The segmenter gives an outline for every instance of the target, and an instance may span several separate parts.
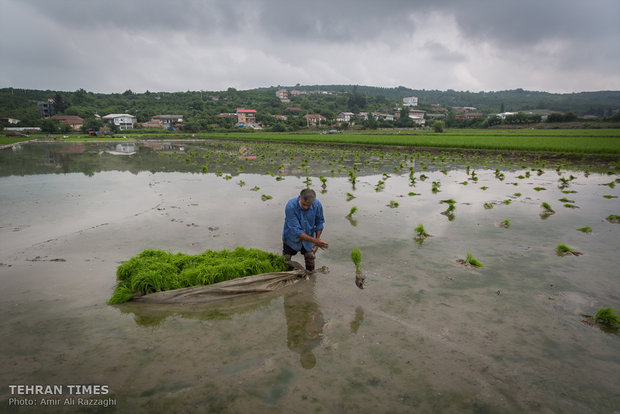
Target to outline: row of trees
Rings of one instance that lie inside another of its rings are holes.
[[[85,130],[99,129],[103,122],[94,116],[112,113],[129,113],[136,116],[138,123],[149,121],[152,116],[162,114],[180,114],[185,118],[183,129],[190,132],[219,128],[228,129],[235,128],[236,119],[232,118],[220,118],[217,114],[235,112],[238,107],[257,109],[257,121],[267,127],[279,131],[297,130],[308,126],[303,116],[309,113],[320,114],[327,118],[326,126],[332,127],[339,112],[379,112],[393,114],[402,105],[402,96],[421,95],[419,108],[430,113],[436,112],[430,102],[441,104],[449,108],[454,102],[463,103],[463,96],[473,99],[469,103],[487,100],[497,105],[493,111],[516,110],[510,99],[515,96],[527,97],[533,94],[540,99],[550,96],[550,101],[586,99],[580,94],[550,94],[518,90],[493,93],[476,93],[448,91],[414,91],[403,87],[393,88],[380,88],[349,86],[332,86],[330,93],[325,93],[331,87],[297,87],[307,94],[291,97],[291,103],[281,103],[275,94],[276,87],[243,91],[230,88],[225,91],[150,92],[138,93],[128,90],[120,94],[99,94],[80,89],[73,92],[44,91],[7,88],[0,90],[0,115],[21,119],[22,125],[39,126],[48,132],[69,132],[68,127],[41,118],[38,112],[36,102],[54,98],[57,113],[68,115],[77,115],[85,119]],[[542,116],[523,112],[504,118],[483,116],[478,118],[466,119],[457,117],[455,111],[451,109],[445,114],[444,124],[448,127],[490,127],[502,124],[511,125],[529,124],[541,122]],[[364,121],[358,121],[356,125],[369,129],[397,127],[415,127],[414,121],[409,118],[407,108],[403,108],[394,121],[379,121],[371,117]],[[593,96],[602,97],[604,102],[616,102],[620,108],[620,93],[610,92],[588,93],[586,103]],[[578,119],[577,114],[571,112],[564,114],[558,113],[549,115],[548,122],[568,122]],[[287,115],[287,120],[276,119],[276,115]],[[604,112],[609,115],[614,114],[611,106]],[[507,102],[496,102],[498,97],[505,98]],[[494,112],[485,110],[483,105],[483,113]]]

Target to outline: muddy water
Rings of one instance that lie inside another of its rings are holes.
[[[137,144],[135,154],[125,155],[112,144],[38,144],[0,153],[0,265],[2,332],[0,348],[2,408],[31,413],[32,408],[8,406],[10,384],[107,384],[116,405],[101,411],[242,412],[616,412],[620,406],[620,337],[581,323],[581,313],[591,314],[604,305],[620,308],[618,265],[619,225],[604,220],[609,214],[620,214],[620,206],[617,187],[608,185],[619,177],[615,164],[580,161],[499,158],[495,155],[415,154],[407,152],[257,144]],[[147,248],[192,253],[241,245],[279,252],[284,203],[308,185],[317,190],[327,218],[324,236],[331,248],[318,253],[317,264],[331,270],[281,292],[206,306],[180,307],[106,304],[114,288],[116,266]],[[355,268],[349,257],[352,246],[360,246],[367,285],[363,291],[354,286]],[[554,249],[561,242],[583,253],[582,257],[558,257]],[[470,269],[458,263],[470,251],[484,266]],[[414,227],[421,223],[432,236],[420,243],[414,240]],[[549,202],[557,213],[543,219],[541,202]],[[456,200],[453,217],[442,215],[450,198]],[[351,221],[345,218],[353,205],[359,209]],[[584,226],[593,227],[591,235],[575,230]],[[409,167],[413,167],[416,185],[411,187]],[[56,410],[78,411],[84,407],[68,406]],[[564,207],[563,196],[579,208]],[[349,180],[348,171],[357,176],[354,188]],[[560,177],[569,180],[568,185],[562,193]],[[432,182],[440,182],[438,193],[432,193]],[[510,218],[509,229],[497,224]],[[318,177],[328,178],[324,190]]]

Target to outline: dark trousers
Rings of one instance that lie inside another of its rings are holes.
[[[315,257],[313,251],[306,251],[302,244],[301,253],[304,257],[306,270],[313,271],[315,267]],[[299,252],[283,242],[283,256],[293,256]]]

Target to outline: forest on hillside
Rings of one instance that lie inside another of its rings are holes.
[[[184,115],[183,129],[187,131],[209,130],[215,127],[227,129],[236,127],[234,118],[222,118],[217,116],[222,113],[234,113],[238,108],[257,109],[256,120],[263,125],[278,130],[294,130],[306,127],[305,114],[319,114],[325,117],[327,126],[332,125],[341,111],[397,114],[394,122],[377,123],[372,120],[363,126],[369,128],[401,126],[413,126],[408,118],[397,119],[403,97],[416,96],[420,100],[417,108],[431,113],[436,112],[438,107],[445,111],[447,126],[489,126],[488,115],[501,112],[538,111],[569,113],[569,120],[588,115],[604,118],[616,115],[620,109],[620,91],[605,91],[564,94],[518,90],[486,92],[419,90],[402,87],[386,88],[355,85],[315,85],[309,86],[295,85],[243,90],[229,89],[220,91],[152,92],[136,93],[130,90],[120,93],[95,93],[81,89],[69,91],[35,90],[12,88],[0,88],[0,117],[19,119],[21,125],[39,126],[50,121],[41,119],[36,102],[54,99],[57,114],[80,116],[85,120],[85,128],[97,128],[101,122],[97,117],[113,113],[126,113],[136,116],[138,123],[146,122],[156,115],[167,114]],[[459,120],[454,117],[454,107],[473,107],[484,116],[474,120]],[[278,88],[295,89],[301,93],[294,96],[289,94],[290,102],[281,102],[276,95]],[[531,118],[524,117],[513,122],[539,122],[540,118]],[[285,115],[287,119],[275,119],[276,115]]]

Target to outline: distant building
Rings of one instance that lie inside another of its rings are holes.
[[[467,112],[465,113],[456,115],[456,118],[460,118],[469,119],[474,118],[483,117],[483,114],[479,112]]]
[[[21,121],[18,119],[16,119],[8,117],[0,117],[0,122],[2,122],[12,124],[17,124]]]
[[[300,112],[302,109],[299,107],[287,107],[286,109],[287,111]]]
[[[413,106],[417,106],[418,104],[418,98],[416,97],[407,97],[403,98],[403,105],[406,106],[410,107]]]
[[[288,93],[287,89],[281,88],[276,91],[276,95],[278,98],[282,103],[286,103],[290,102],[290,99],[288,97]]]
[[[183,115],[156,115],[151,118],[151,122],[158,122],[167,126],[170,126],[183,123]]]
[[[394,121],[395,118],[394,115],[390,114],[381,113],[377,112],[373,112],[372,115],[376,120],[381,121]]]
[[[322,121],[326,121],[325,117],[319,114],[306,114],[308,115],[304,115],[304,119],[306,119],[308,127],[309,126],[320,126]]]
[[[237,117],[237,126],[242,127],[255,127],[258,125],[256,119],[256,110],[252,109],[247,109],[239,108],[236,113]]]
[[[84,122],[83,118],[73,115],[55,115],[50,117],[59,121],[61,125],[68,125],[74,130],[79,130],[83,127]]]
[[[120,130],[133,129],[133,126],[136,121],[136,117],[132,115],[128,114],[110,114],[101,118],[105,121],[116,126]]]
[[[350,122],[353,117],[354,119],[355,114],[351,112],[340,112],[337,117],[336,120],[338,122]]]
[[[46,101],[41,101],[37,102],[38,109],[40,116],[44,118],[48,118],[52,116],[54,114],[55,110],[55,101],[51,98]]]
[[[413,120],[416,124],[421,125],[425,125],[425,118],[424,120],[425,111],[421,110],[410,110],[409,114],[409,118]]]

